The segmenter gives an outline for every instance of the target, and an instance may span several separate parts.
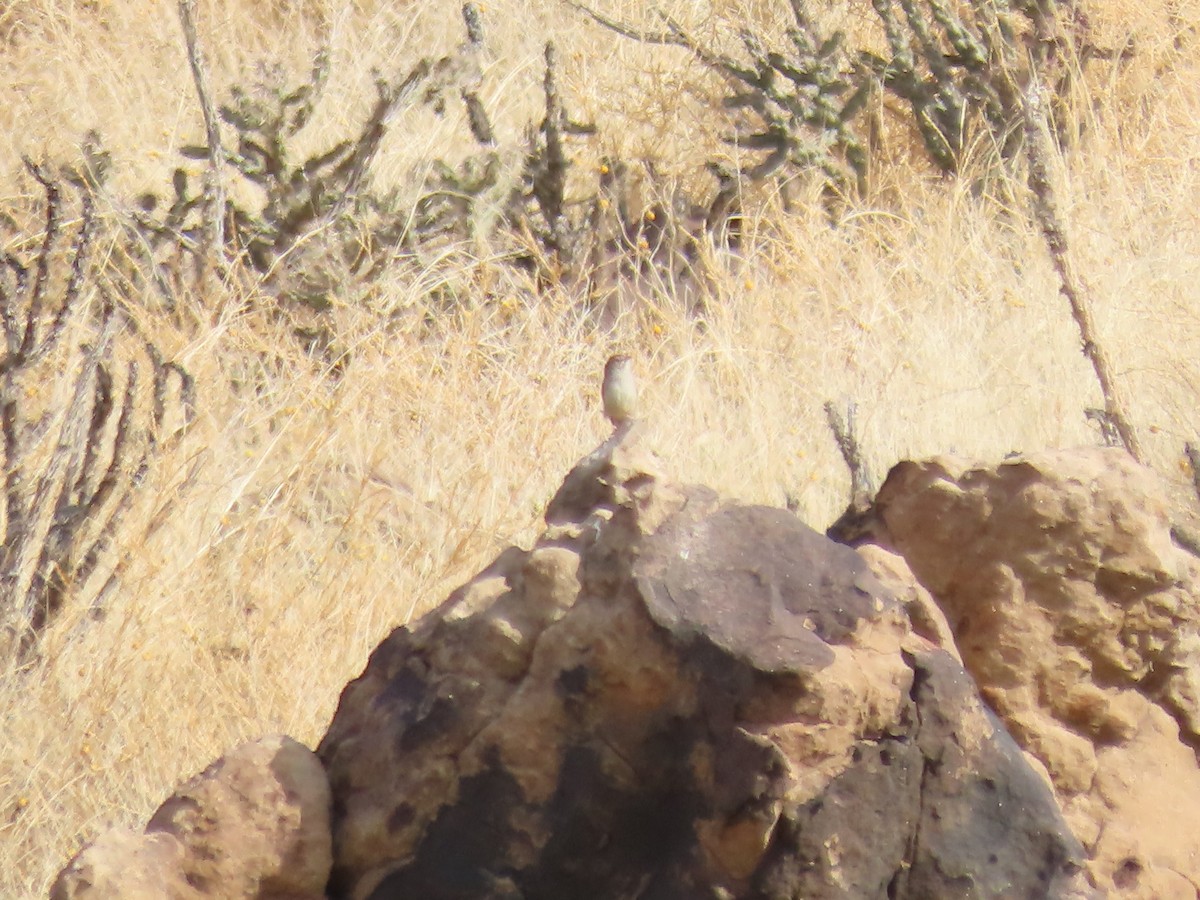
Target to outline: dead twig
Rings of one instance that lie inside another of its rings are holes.
[[[1104,417],[1117,432],[1126,451],[1137,461],[1144,462],[1145,458],[1138,436],[1130,421],[1128,401],[1113,371],[1112,363],[1100,341],[1092,310],[1092,302],[1087,284],[1074,265],[1064,221],[1060,213],[1050,170],[1050,150],[1047,121],[1038,84],[1034,81],[1024,94],[1021,109],[1023,119],[1029,186],[1032,197],[1033,216],[1039,227],[1059,281],[1060,292],[1066,298],[1080,334],[1083,352],[1092,365],[1105,402]]]
[[[863,459],[860,446],[855,433],[857,406],[853,401],[847,404],[845,421],[839,414],[832,401],[828,401],[823,405],[827,420],[841,454],[850,472],[852,503],[861,497],[870,498],[874,492],[873,480]]]
[[[841,543],[853,546],[871,538],[875,524],[873,512],[874,481],[864,460],[856,432],[856,404],[850,401],[847,405],[844,421],[831,400],[824,404],[827,421],[836,443],[851,475],[851,497],[846,509],[826,531],[828,537]]]
[[[206,68],[200,48],[195,25],[195,0],[178,0],[178,9],[185,40],[188,59],[204,120],[209,163],[206,179],[207,211],[207,244],[200,254],[201,266],[212,252],[223,258],[225,246],[226,195],[223,172],[225,159],[216,107],[211,96]]]

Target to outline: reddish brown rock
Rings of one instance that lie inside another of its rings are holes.
[[[1172,544],[1164,490],[1154,476],[1116,449],[1028,455],[996,465],[972,465],[952,457],[897,465],[878,494],[866,533],[904,558],[944,612],[966,666],[1017,742],[1045,765],[1072,825],[1090,853],[1089,874],[1097,886],[1119,897],[1196,897],[1200,892],[1200,778],[1194,748],[1199,747],[1200,621],[1196,560]]]
[[[52,900],[197,900],[204,898],[291,900],[324,898],[330,866],[329,791],[324,771],[311,751],[287,737],[278,736],[240,746],[184,785],[155,812],[143,835],[120,829],[105,834],[78,854],[59,875],[51,893]]]
[[[411,629],[398,629],[375,650],[362,676],[348,686],[320,750],[334,792],[334,894],[356,898],[760,897],[1065,897],[1078,889],[1081,853],[1043,780],[981,702],[956,659],[910,629],[907,605],[882,584],[859,553],[822,537],[782,510],[721,503],[711,491],[665,484],[633,444],[609,444],[577,466],[548,508],[547,531],[531,551],[511,550]]]

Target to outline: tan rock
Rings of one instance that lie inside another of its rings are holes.
[[[1098,755],[1099,769],[1091,796],[1097,817],[1104,825],[1095,847],[1093,868],[1100,886],[1118,894],[1126,892],[1131,896],[1193,898],[1200,894],[1200,805],[1200,776],[1194,752],[1180,741],[1177,723],[1157,706],[1143,699],[1144,716],[1134,737],[1122,744],[1101,749]]]
[[[875,544],[868,543],[856,547],[871,571],[903,606],[915,634],[950,654],[961,663],[961,659],[949,625],[943,612],[926,589],[917,580],[902,557]]]
[[[1091,851],[1090,878],[1115,896],[1166,896],[1182,884],[1200,886],[1199,826],[1189,820],[1200,805],[1195,745],[1200,738],[1200,618],[1195,561],[1172,543],[1165,496],[1156,478],[1119,450],[1036,453],[987,467],[948,457],[896,466],[878,493],[867,530],[872,539],[900,554],[943,610],[968,670],[1021,746],[1045,764],[1073,827]]]
[[[161,900],[165,898],[198,898],[205,896],[183,881],[181,870],[183,846],[173,835],[163,833],[149,834],[139,833],[126,829],[112,829],[103,833],[80,852],[58,876],[50,894],[51,900],[104,900],[111,897],[120,900]]]
[[[275,736],[237,747],[183,786],[156,811],[143,835],[119,829],[105,834],[82,851],[59,875],[51,893],[52,900],[141,900],[147,898],[194,900],[205,898],[296,900],[323,898],[330,868],[329,787],[318,759],[306,748],[287,737]]]

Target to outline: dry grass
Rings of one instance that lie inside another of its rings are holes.
[[[971,176],[949,184],[898,165],[835,231],[817,208],[785,217],[761,197],[742,259],[715,259],[717,297],[703,328],[671,301],[649,299],[608,333],[598,333],[571,299],[551,293],[534,306],[507,270],[483,258],[448,273],[396,271],[379,290],[374,310],[348,304],[332,313],[350,361],[336,378],[302,355],[277,319],[231,302],[212,328],[181,339],[176,357],[197,377],[202,419],[158,471],[164,503],[177,474],[199,459],[198,475],[143,546],[128,547],[122,584],[102,622],[69,608],[46,636],[44,661],[32,672],[0,674],[0,896],[37,896],[81,842],[111,824],[139,824],[176,784],[236,742],[278,730],[314,745],[327,725],[341,688],[387,631],[427,609],[506,545],[536,536],[540,511],[570,464],[605,436],[595,377],[614,347],[633,351],[645,385],[645,418],[670,471],[743,499],[779,505],[791,494],[810,523],[823,528],[847,500],[848,480],[823,419],[823,401],[857,400],[865,452],[877,476],[899,458],[953,450],[995,458],[1008,451],[1095,442],[1082,409],[1103,404],[1039,240],[1023,209],[973,195]],[[1061,173],[1078,266],[1092,283],[1099,329],[1135,404],[1133,414],[1154,465],[1178,479],[1182,443],[1200,434],[1200,226],[1200,56],[1193,36],[1200,14],[1194,5],[1102,1],[1090,16],[1109,45],[1137,33],[1137,54],[1126,66],[1096,65],[1091,74],[1105,99],[1081,115],[1083,144]],[[176,149],[201,133],[172,1],[70,3],[33,0],[0,5],[4,84],[0,111],[0,198],[34,190],[17,172],[20,152],[68,158],[86,127],[99,127],[116,161],[111,198],[166,179]],[[548,0],[496,0],[485,8],[494,55],[485,101],[510,139],[537,110],[540,44],[552,32],[563,49],[567,101],[625,142],[618,150],[679,160],[716,139],[698,100],[678,93],[696,69],[681,56],[616,42]],[[370,99],[369,65],[400,66],[420,52],[456,45],[461,28],[452,3],[202,3],[201,38],[213,60],[217,89],[238,81],[253,59],[280,59],[300,73],[321,33],[333,34],[334,76],[313,144],[338,133]],[[456,123],[418,116],[399,125],[380,167],[381,179],[456,148]],[[447,279],[464,300],[452,314],[430,309],[430,289]],[[713,16],[768,16],[773,4],[712,2]]]

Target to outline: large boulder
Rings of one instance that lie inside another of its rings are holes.
[[[904,564],[880,550],[869,560],[777,509],[721,502],[710,490],[665,484],[634,439],[609,443],[574,469],[547,510],[547,530],[531,550],[511,549],[412,628],[399,628],[374,651],[363,674],[347,687],[320,751],[334,793],[332,894],[354,898],[748,897],[863,898],[1059,897],[1083,894],[1083,851],[1063,819],[1046,781],[983,703],[955,656],[938,646],[950,630],[918,585],[905,583]],[[923,637],[910,627],[909,610],[921,612]]]
[[[1120,453],[1103,451],[1031,455],[987,466],[946,458],[897,465],[873,502],[842,523],[859,545],[856,550],[818,534],[783,510],[724,502],[706,488],[667,483],[638,443],[637,428],[606,444],[575,467],[546,511],[547,529],[531,549],[511,548],[419,622],[391,633],[346,690],[316,756],[286,737],[249,744],[217,762],[160,808],[144,833],[110,831],[73,860],[54,885],[53,898],[455,898],[939,898],[1195,898],[1200,892],[1200,606],[1197,561],[1174,545],[1160,483]]]
[[[258,900],[316,900],[324,897],[331,859],[328,780],[314,753],[286,736],[274,736],[240,746],[179,788],[154,814],[142,835],[122,828],[106,832],[77,855],[58,876],[51,892],[51,900],[204,900],[208,898],[254,898]]]
[[[1200,745],[1200,602],[1197,560],[1174,544],[1162,482],[1118,449],[1027,454],[988,466],[950,457],[898,464],[887,478],[860,533],[879,546],[902,556],[944,613],[962,657],[988,703],[1021,746],[1045,766],[1073,830],[1085,843],[1093,883],[1119,897],[1195,899],[1200,893],[1200,776],[1195,751]]]

